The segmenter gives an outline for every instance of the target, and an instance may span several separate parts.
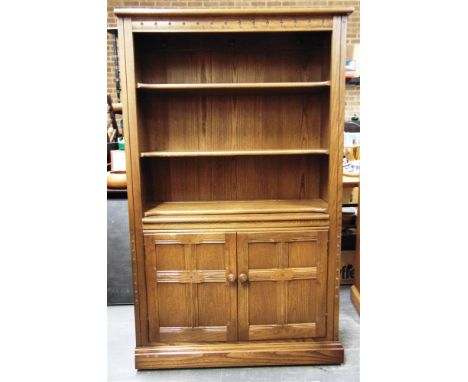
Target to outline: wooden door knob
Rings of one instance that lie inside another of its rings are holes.
[[[230,273],[227,277],[228,282],[231,283],[235,282],[236,280],[236,275],[232,273]]]
[[[242,283],[246,283],[248,281],[248,277],[247,274],[243,273],[242,272],[239,276],[239,281]]]

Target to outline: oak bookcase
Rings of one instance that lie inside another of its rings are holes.
[[[125,128],[136,331],[136,369],[302,364],[333,364],[343,362],[343,348],[338,339],[338,314],[340,274],[341,192],[344,110],[344,68],[347,15],[353,10],[347,8],[291,9],[259,9],[225,10],[117,9],[124,120]]]

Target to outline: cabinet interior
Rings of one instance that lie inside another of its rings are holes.
[[[136,34],[134,39],[137,94],[138,137],[141,160],[141,179],[144,211],[166,202],[265,200],[328,200],[328,158],[330,137],[329,102],[331,32],[286,32],[281,33],[205,33],[201,34],[179,33]]]

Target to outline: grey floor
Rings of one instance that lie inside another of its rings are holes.
[[[268,382],[272,381],[291,382],[339,381],[344,382],[359,381],[360,365],[360,320],[350,300],[350,287],[342,287],[341,294],[340,321],[340,332],[341,340],[345,350],[345,363],[339,366],[286,366],[264,367],[227,368],[145,371],[135,371],[133,356],[135,339],[134,335],[133,306],[114,306],[108,307],[108,381],[116,382],[139,381],[184,382],[231,382],[235,381],[250,382]]]

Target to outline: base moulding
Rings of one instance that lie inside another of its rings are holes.
[[[301,341],[291,342],[248,342],[205,344],[162,345],[143,347],[137,347],[135,353],[135,364],[137,369],[164,369],[187,368],[226,367],[284,365],[315,365],[338,364],[342,363],[344,358],[344,350],[340,342],[336,341],[317,342],[307,341]]]

